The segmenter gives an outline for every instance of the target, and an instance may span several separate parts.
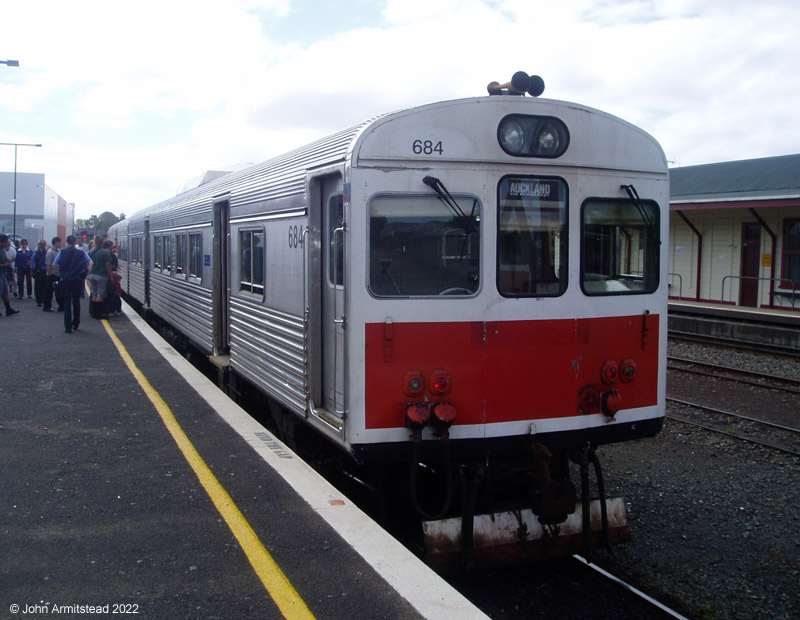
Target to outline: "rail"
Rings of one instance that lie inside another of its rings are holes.
[[[679,286],[678,299],[682,299],[682,275],[679,273],[668,273],[668,278],[677,277],[679,282]],[[668,285],[670,289],[672,286],[672,282],[671,279]]]
[[[753,280],[773,282],[789,282],[791,285],[791,298],[792,296],[791,305],[792,312],[795,310],[795,301],[797,296],[795,283],[791,280],[780,278],[769,278],[750,276],[727,275],[722,278],[721,302],[725,304],[725,288],[726,280],[730,279],[749,280]],[[772,296],[773,291],[769,292]]]

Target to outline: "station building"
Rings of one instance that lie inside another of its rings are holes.
[[[0,172],[0,231],[11,237],[16,228],[16,239],[27,238],[33,248],[40,239],[45,239],[49,246],[50,240],[56,235],[63,239],[74,232],[74,203],[69,203],[45,182],[45,174],[16,172],[16,227],[14,223],[14,188],[15,174],[11,172]]]
[[[670,298],[753,307],[800,311],[800,154],[674,168],[670,169],[670,243],[669,266]]]

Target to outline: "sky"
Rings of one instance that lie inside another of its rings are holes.
[[[1,0],[0,60],[19,59],[19,68],[0,64],[0,142],[41,143],[43,148],[18,148],[18,172],[44,172],[47,184],[76,207],[76,219],[107,212],[129,214],[173,196],[186,181],[208,170],[226,170],[265,160],[386,111],[443,100],[484,95],[489,81],[506,82],[516,70],[543,76],[546,98],[576,102],[609,112],[643,128],[660,142],[672,167],[798,153],[800,147],[800,2],[793,0],[425,0],[91,0]],[[0,146],[0,170],[13,171],[14,148]]]

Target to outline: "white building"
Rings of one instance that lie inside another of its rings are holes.
[[[74,232],[74,203],[69,203],[54,190],[45,183],[45,175],[40,173],[0,172],[0,231],[11,237],[16,229],[16,238],[27,238],[33,247],[41,238],[49,242],[56,235],[63,239]],[[14,214],[14,189],[16,175],[16,224]]]
[[[800,153],[782,156],[676,168],[670,169],[670,294],[672,298],[755,307],[800,310]]]

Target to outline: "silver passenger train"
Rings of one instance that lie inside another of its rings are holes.
[[[393,493],[421,516],[430,561],[438,566],[463,557],[474,563],[562,553],[627,538],[624,502],[605,496],[596,448],[602,444],[654,436],[661,430],[665,410],[668,198],[668,171],[663,151],[653,138],[627,122],[582,105],[524,96],[524,89],[539,95],[536,79],[518,73],[509,85],[489,84],[490,96],[440,102],[387,114],[242,171],[232,173],[140,211],[108,231],[117,244],[127,297],[159,318],[195,349],[225,368],[224,381],[246,385],[269,398],[283,437],[290,441],[298,427],[330,441],[348,461],[374,472],[404,471]],[[594,463],[600,499],[593,499],[587,471]],[[577,486],[570,478],[575,467],[581,472]]]

